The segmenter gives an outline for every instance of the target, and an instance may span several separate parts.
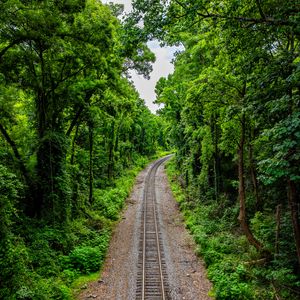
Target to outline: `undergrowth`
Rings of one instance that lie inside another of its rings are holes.
[[[31,219],[24,220],[18,217],[17,211],[8,210],[6,198],[12,195],[16,197],[18,186],[17,179],[6,170],[1,173],[7,175],[3,180],[1,188],[2,194],[0,209],[7,212],[0,217],[1,227],[0,267],[1,271],[0,279],[0,299],[8,300],[17,299],[58,299],[69,300],[74,299],[75,295],[88,281],[95,280],[96,274],[101,268],[108,248],[113,226],[116,222],[135,181],[135,177],[142,168],[149,162],[149,158],[139,157],[133,167],[123,172],[123,175],[116,179],[111,186],[103,190],[96,189],[94,195],[94,202],[74,219],[60,226],[50,226]],[[14,233],[6,229],[11,224],[12,214],[14,218]]]
[[[288,267],[288,257],[275,258],[271,261],[267,263],[262,260],[259,254],[254,247],[250,245],[241,231],[237,220],[238,212],[238,205],[235,203],[226,203],[227,199],[225,198],[218,201],[198,199],[194,197],[178,183],[179,174],[175,167],[175,162],[172,160],[167,163],[167,173],[173,194],[177,201],[184,216],[186,226],[192,234],[197,246],[197,254],[202,257],[207,268],[207,274],[213,285],[210,295],[218,300],[249,300],[253,299],[260,300],[285,300],[299,299],[298,293],[300,282],[291,268]],[[252,230],[267,246],[272,247],[272,240],[274,236],[272,229],[275,225],[272,217],[258,213],[251,221]],[[281,229],[291,236],[291,230],[290,224]]]

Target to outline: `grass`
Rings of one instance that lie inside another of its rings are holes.
[[[74,280],[74,281],[71,285],[72,292],[73,296],[73,298],[76,298],[83,289],[87,288],[89,283],[92,282],[99,280],[99,279],[101,276],[101,272],[96,272],[90,274],[81,276]]]

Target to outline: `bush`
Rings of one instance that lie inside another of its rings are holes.
[[[65,300],[73,300],[71,289],[67,287],[63,281],[59,278],[51,277],[53,278],[44,278],[41,276],[36,276],[33,272],[32,276],[32,280],[29,285],[24,285],[17,291],[16,295],[16,299],[27,299],[25,300],[33,299],[46,300],[50,299]]]
[[[76,271],[80,273],[87,274],[89,273],[98,271],[101,265],[101,261],[103,258],[103,256],[97,247],[83,246],[79,246],[81,247],[77,247],[67,256],[62,257],[62,264],[64,268],[72,271]]]
[[[3,240],[0,243],[0,268],[1,272],[0,289],[0,299],[10,299],[8,295],[13,295],[16,291],[22,287],[23,282],[29,282],[31,275],[28,266],[30,263],[28,251],[22,239],[11,236],[9,239]]]
[[[62,225],[47,225],[40,220],[23,217],[19,219],[17,213],[18,196],[22,188],[16,176],[0,165],[0,268],[1,272],[0,287],[0,299],[6,300],[17,299],[37,299],[46,300],[50,299],[69,300],[73,299],[71,287],[83,277],[86,278],[85,274],[99,271],[104,260],[109,243],[113,223],[118,219],[120,211],[134,183],[135,177],[146,161],[142,158],[138,160],[139,166],[125,172],[123,176],[114,181],[114,187],[110,187],[104,190],[96,189],[95,194],[95,201],[92,206],[80,206],[81,212],[76,214],[77,218]],[[14,230],[21,234],[22,238],[13,235]]]
[[[30,261],[29,260],[28,252],[23,239],[16,236],[12,230],[13,221],[18,219],[16,206],[22,186],[16,176],[10,172],[4,166],[0,165],[0,268],[1,272],[0,289],[0,299],[8,299],[8,295],[13,295],[20,286],[20,282],[27,280],[29,278],[27,265]]]
[[[291,248],[293,236],[290,221],[285,212],[282,213],[281,232],[290,243],[279,241],[280,252],[271,263],[264,265],[255,265],[255,261],[261,258],[259,253],[254,247],[250,245],[246,237],[241,233],[236,220],[238,213],[238,205],[229,202],[224,197],[219,201],[199,200],[182,189],[175,179],[177,172],[174,167],[172,160],[168,165],[167,172],[173,193],[179,203],[185,218],[186,227],[190,230],[197,245],[197,252],[204,260],[208,270],[208,276],[213,284],[213,290],[209,293],[218,300],[247,300],[286,299],[290,300],[299,298],[298,290],[300,286],[300,282],[291,268],[287,268],[295,258],[292,254],[296,250]],[[258,212],[250,221],[251,227],[255,235],[270,249],[274,248],[275,226],[274,213]]]
[[[232,257],[223,258],[223,260],[210,266],[208,269],[208,276],[214,284],[213,292],[216,299],[224,300],[239,299],[254,299],[253,288],[248,281],[248,274],[247,270],[244,265],[238,263],[234,256],[230,256]]]
[[[7,168],[1,165],[0,166],[0,240],[6,239],[10,232],[10,227],[12,223],[13,216],[17,216],[16,203],[19,197],[19,194],[22,188],[21,184],[17,178],[13,173],[9,172]]]

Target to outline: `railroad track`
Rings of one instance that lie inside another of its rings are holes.
[[[161,236],[158,212],[156,203],[155,182],[155,177],[158,167],[170,157],[164,157],[153,164],[148,173],[145,179],[145,184],[143,196],[143,206],[141,220],[141,231],[139,243],[139,250],[137,282],[136,299],[141,300],[152,299],[150,300],[161,299],[165,300],[170,299],[169,294],[169,287],[168,283],[166,265]]]

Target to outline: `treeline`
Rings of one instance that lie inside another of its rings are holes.
[[[135,172],[125,171],[137,164],[141,166],[145,161],[142,157],[153,155],[159,146],[164,146],[163,122],[149,111],[128,79],[130,70],[135,69],[140,75],[149,76],[154,56],[147,47],[140,35],[140,29],[129,24],[121,24],[117,17],[122,11],[122,7],[104,5],[95,0],[39,1],[7,0],[0,3],[0,250],[0,299],[68,299],[72,297],[68,286],[81,274],[99,270],[107,245],[111,221],[116,219],[132,183]]]
[[[300,233],[299,207],[300,203],[300,83],[300,43],[300,1],[200,1],[142,1],[136,0],[131,18],[139,22],[143,17],[145,34],[150,38],[157,37],[166,43],[180,45],[185,49],[176,55],[175,72],[166,79],[161,79],[156,87],[157,102],[165,104],[160,112],[170,123],[170,140],[176,148],[176,166],[179,171],[179,178],[187,193],[183,208],[188,211],[188,224],[191,228],[209,269],[209,276],[215,285],[214,292],[216,299],[299,299]]]

